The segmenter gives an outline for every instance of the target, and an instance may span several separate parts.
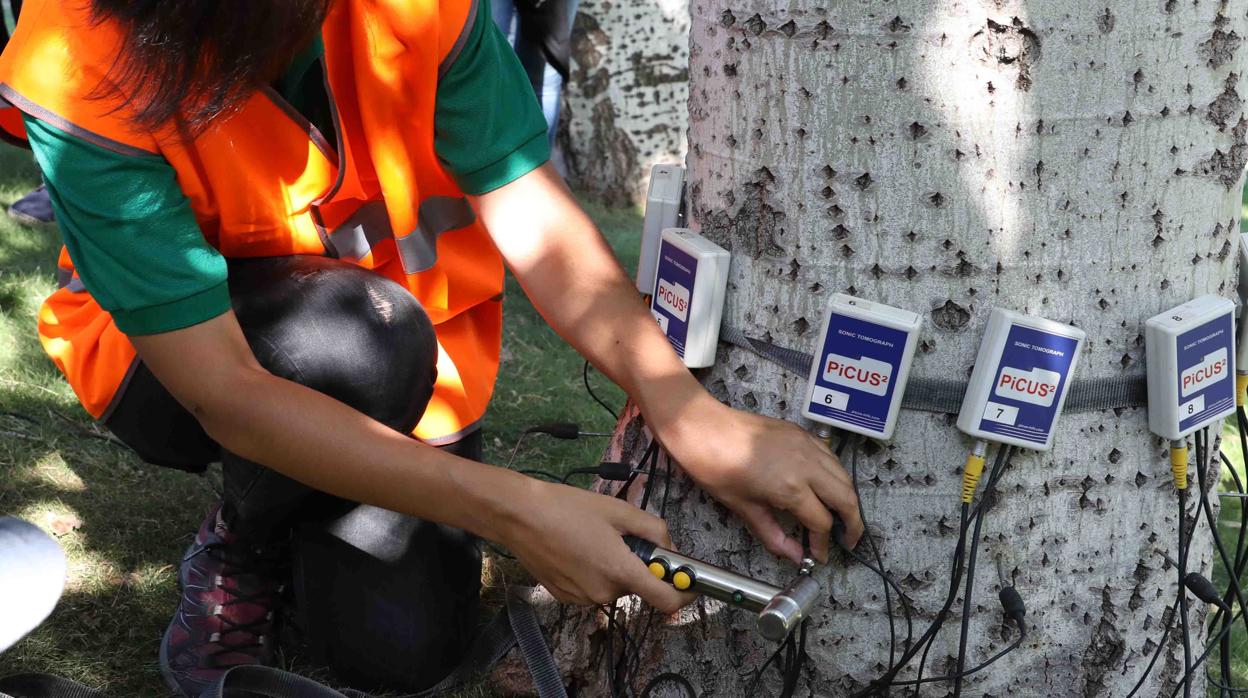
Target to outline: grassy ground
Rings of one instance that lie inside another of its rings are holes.
[[[38,345],[33,328],[38,304],[53,288],[54,260],[59,243],[55,231],[27,229],[0,215],[0,513],[24,517],[53,532],[70,556],[71,570],[66,596],[50,621],[0,659],[0,676],[25,670],[58,673],[104,689],[114,696],[167,696],[154,662],[159,639],[178,598],[174,563],[216,495],[213,475],[197,477],[146,466],[96,431]],[[581,360],[546,325],[509,278],[502,371],[486,424],[488,461],[506,464],[524,429],[542,422],[572,421],[587,431],[608,431],[613,420],[589,398],[582,385]],[[516,454],[514,467],[535,467],[557,472],[594,463],[602,450],[601,440],[560,441],[533,434]],[[633,269],[640,222],[637,212],[591,208],[591,212],[620,254],[626,269]],[[7,206],[35,184],[38,176],[25,153],[0,147],[0,203]],[[1234,635],[1233,666],[1238,684],[1248,684],[1248,638],[1241,625]],[[1226,539],[1238,536],[1240,499],[1223,499],[1220,527]],[[622,394],[600,376],[590,376],[608,404],[621,405]],[[1236,433],[1228,427],[1225,447],[1241,474],[1245,471]],[[1219,587],[1226,582],[1225,570],[1214,570]]]
[[[106,689],[111,696],[167,696],[155,663],[158,642],[178,599],[175,562],[216,495],[213,475],[198,477],[148,466],[97,433],[52,364],[44,356],[33,331],[39,301],[51,291],[59,241],[56,231],[26,229],[0,214],[0,513],[26,518],[55,533],[71,560],[70,582],[60,607],[43,627],[0,658],[0,676],[23,671],[51,672]],[[573,421],[587,431],[609,431],[614,421],[589,398],[582,386],[581,361],[542,321],[512,279],[507,288],[504,361],[496,395],[486,420],[488,460],[506,463],[522,430],[540,422]],[[516,456],[517,467],[537,467],[557,472],[595,463],[603,445],[600,438],[566,442],[531,435]],[[0,146],[0,202],[6,206],[37,184],[38,175],[26,153]],[[621,250],[636,248],[640,220],[636,212],[591,209],[591,213]],[[613,405],[622,404],[622,394],[600,376],[590,375],[602,396]]]

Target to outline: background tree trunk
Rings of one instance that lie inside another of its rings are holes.
[[[574,23],[572,73],[565,94],[565,117],[560,135],[571,182],[578,191],[588,193],[610,205],[618,206],[643,201],[651,164],[685,160],[687,114],[689,17],[687,0],[582,0]]]
[[[1143,375],[1143,320],[1204,292],[1233,294],[1240,177],[1245,164],[1243,90],[1245,3],[1224,1],[918,0],[878,3],[813,0],[692,0],[690,114],[691,198],[695,225],[734,254],[725,323],[781,345],[810,351],[828,295],[842,291],[926,314],[913,377],[968,376],[988,312],[997,304],[1079,326],[1090,336],[1077,378]],[[1157,551],[1176,557],[1176,505],[1163,442],[1148,433],[1144,408],[1065,415],[1052,453],[1020,452],[1002,481],[1000,500],[985,522],[968,663],[976,663],[1012,639],[996,601],[999,569],[1026,599],[1031,634],[1023,647],[968,683],[966,695],[1123,696],[1143,669],[1175,592],[1174,575]],[[864,504],[889,568],[917,602],[919,631],[944,597],[957,526],[958,472],[971,441],[957,431],[952,416],[903,410],[893,443],[869,446],[858,459]],[[857,563],[837,560],[820,572],[831,597],[816,615],[799,695],[841,696],[880,674],[889,657],[880,581]],[[638,683],[665,670],[682,673],[705,695],[742,695],[740,672],[757,665],[772,649],[753,632],[751,615],[704,602],[648,634]],[[680,550],[777,582],[791,578],[794,569],[771,558],[719,507],[678,475],[667,517]],[[713,392],[734,406],[797,421],[804,380],[737,349],[724,348],[704,379]],[[559,645],[592,694],[604,694],[602,613],[568,618]],[[1173,686],[1182,669],[1179,644],[1170,643],[1142,696]],[[948,672],[957,643],[956,618],[933,648],[928,674]],[[1203,523],[1193,546],[1191,568],[1209,570],[1210,543]],[[637,634],[648,614],[635,605],[628,629]],[[946,695],[948,684],[934,684],[923,695]],[[1197,601],[1192,626],[1206,616]]]

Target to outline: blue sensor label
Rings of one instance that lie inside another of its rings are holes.
[[[665,242],[660,246],[655,285],[650,310],[679,356],[684,358],[689,326],[689,312],[692,304],[694,283],[698,264],[697,259],[674,246]]]
[[[1058,398],[1062,394],[1079,345],[1079,340],[1019,325],[1012,325],[996,373],[995,382],[979,426],[980,430],[1044,445],[1056,420]]]
[[[1178,356],[1179,421],[1179,431],[1186,431],[1230,409],[1234,402],[1234,382],[1231,378],[1230,358],[1233,348],[1232,316],[1228,313],[1178,336],[1177,340]]]
[[[907,332],[832,312],[820,355],[821,364],[816,370],[807,412],[857,426],[878,434],[884,433],[894,394],[895,379],[904,355],[907,339]]]

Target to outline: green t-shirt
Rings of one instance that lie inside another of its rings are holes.
[[[68,251],[86,288],[103,308],[111,312],[119,329],[130,335],[155,334],[188,327],[216,317],[230,308],[225,259],[205,241],[186,197],[178,185],[173,167],[161,156],[119,155],[26,115],[27,135],[42,172]],[[508,184],[549,160],[547,126],[529,81],[513,51],[493,22],[488,1],[480,3],[464,49],[439,83],[436,96],[435,151],[465,193],[478,196]],[[274,86],[286,100],[332,139],[333,124],[319,59],[324,50],[319,38],[295,58],[286,74]]]

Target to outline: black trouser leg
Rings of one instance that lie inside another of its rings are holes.
[[[352,678],[413,687],[434,683],[452,667],[474,632],[481,559],[474,540],[462,531],[341,500],[315,490],[263,466],[220,449],[144,367],[140,366],[106,425],[149,462],[196,471],[219,457],[223,464],[225,484],[223,515],[230,529],[252,545],[287,540],[296,529],[294,580],[303,626],[314,655]],[[416,299],[395,283],[353,265],[321,257],[284,257],[230,262],[229,279],[233,308],[257,360],[270,372],[324,393],[403,433],[410,432],[424,411],[436,380],[437,343],[432,326]],[[464,457],[481,459],[481,438],[479,432],[445,449]]]
[[[330,396],[400,432],[409,433],[423,413],[432,394],[436,376],[437,346],[434,330],[423,309],[411,294],[388,279],[350,264],[317,256],[232,262],[229,276],[235,314],[259,362],[270,372]],[[281,535],[293,517],[302,520],[311,513],[332,515],[343,511],[344,505],[272,470],[228,453],[223,454],[227,522],[240,528],[239,532],[252,536]]]
[[[298,256],[231,261],[228,273],[233,309],[257,360],[271,373],[322,392],[401,432],[410,432],[424,411],[436,380],[437,345],[433,328],[416,299],[392,281],[351,264],[323,257]],[[285,534],[294,520],[313,514],[330,515],[341,512],[345,504],[263,466],[220,449],[144,367],[140,366],[106,425],[148,462],[196,471],[219,457],[223,464],[225,484],[225,518],[238,533],[261,538]]]

